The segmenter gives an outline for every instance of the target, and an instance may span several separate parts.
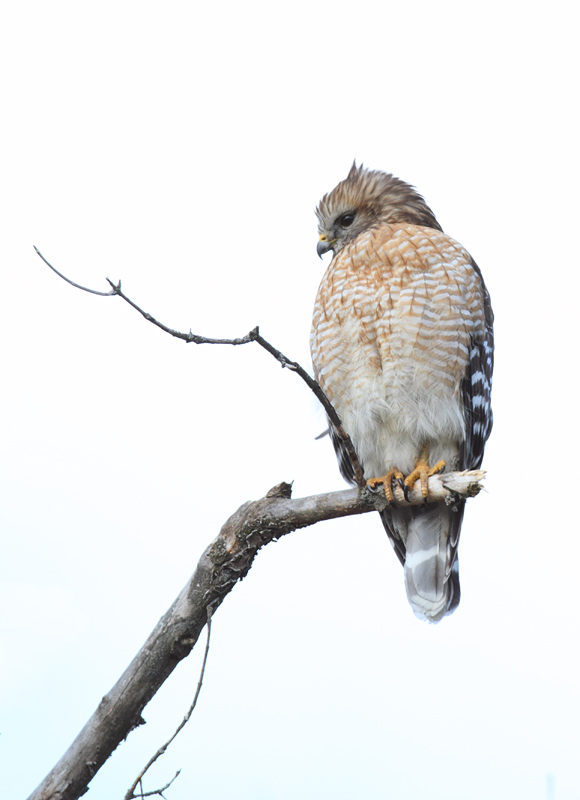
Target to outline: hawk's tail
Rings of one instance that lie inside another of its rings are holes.
[[[390,538],[394,533],[398,540],[399,548],[395,545],[397,552],[404,543],[405,586],[410,604],[417,617],[436,623],[457,608],[460,598],[459,570],[456,554],[463,513],[463,502],[456,510],[442,503],[431,505],[386,510],[382,515]]]

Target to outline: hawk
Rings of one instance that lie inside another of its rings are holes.
[[[446,468],[450,470],[478,469],[493,424],[490,400],[493,365],[493,312],[481,272],[467,250],[443,232],[432,210],[412,186],[388,173],[366,169],[354,163],[346,179],[322,198],[316,210],[319,232],[318,255],[332,250],[333,257],[319,287],[315,303],[311,335],[311,350],[315,377],[335,409],[351,439],[369,486],[382,485],[389,501],[395,481],[407,492],[419,480],[425,501],[422,506],[398,507],[389,504],[380,517],[403,568],[409,603],[417,616],[435,623],[458,607],[460,596],[457,550],[465,503],[428,503],[427,477]],[[354,470],[340,438],[330,423],[330,433],[344,479],[354,484]]]

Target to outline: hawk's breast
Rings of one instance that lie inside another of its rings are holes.
[[[415,442],[435,437],[462,441],[464,428],[460,388],[468,361],[471,341],[484,335],[484,322],[481,284],[468,253],[455,241],[440,231],[411,225],[384,225],[363,233],[333,259],[321,282],[315,303],[311,339],[311,349],[316,378],[335,407],[352,439],[363,464],[385,461],[403,436]]]

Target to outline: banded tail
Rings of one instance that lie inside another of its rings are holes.
[[[409,602],[416,616],[431,622],[437,622],[457,608],[460,598],[460,588],[457,549],[464,508],[464,503],[459,503],[453,508],[442,503],[432,505],[385,509],[381,515],[387,533],[404,568],[406,589]]]

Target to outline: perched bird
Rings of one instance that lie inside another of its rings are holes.
[[[431,209],[413,187],[390,174],[366,169],[354,163],[346,179],[321,199],[316,211],[319,232],[318,255],[332,250],[333,257],[319,287],[315,303],[311,335],[311,350],[315,376],[336,410],[351,440],[369,485],[382,485],[389,501],[396,481],[407,492],[419,479],[425,502],[422,506],[398,507],[390,504],[381,514],[387,534],[403,567],[408,600],[417,616],[435,623],[456,609],[460,595],[457,549],[465,504],[428,503],[427,477],[443,470],[476,469],[481,465],[485,443],[493,426],[490,400],[493,364],[493,312],[481,272],[466,249],[444,233]],[[342,441],[330,424],[330,432],[344,478],[354,484],[354,470]]]

